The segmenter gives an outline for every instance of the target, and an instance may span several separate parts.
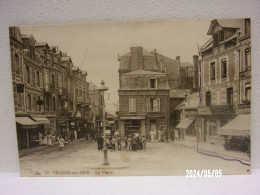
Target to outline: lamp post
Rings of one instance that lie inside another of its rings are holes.
[[[108,90],[107,86],[106,88],[105,85],[105,84],[103,80],[102,79],[101,85],[98,89],[99,92],[100,90],[102,100],[102,104],[103,116],[103,133],[104,139],[103,143],[104,159],[104,165],[109,165],[107,151],[108,149],[106,145],[106,141],[105,126],[105,105],[104,92]]]

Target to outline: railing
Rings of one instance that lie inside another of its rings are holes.
[[[240,77],[241,80],[250,79],[251,77],[251,69],[246,69],[248,70],[239,73]]]
[[[233,105],[217,105],[215,106],[211,106],[211,112],[215,114],[221,114],[230,113],[234,113],[235,110]]]

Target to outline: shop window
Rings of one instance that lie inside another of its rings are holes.
[[[226,78],[227,76],[227,60],[226,59],[222,59],[221,62],[221,78]]]
[[[150,78],[149,81],[149,88],[157,88],[157,79],[155,78]]]
[[[146,102],[147,101],[146,105],[147,103],[147,112],[160,112],[160,98],[147,98]]]
[[[129,112],[136,112],[136,99],[130,98],[129,101]]]
[[[215,62],[211,62],[210,65],[210,77],[211,81],[215,80]]]
[[[211,106],[211,93],[212,92],[208,91],[206,93],[206,106],[209,107]]]

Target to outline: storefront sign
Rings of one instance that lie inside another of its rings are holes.
[[[118,94],[121,95],[157,95],[157,92],[155,91],[119,91]]]

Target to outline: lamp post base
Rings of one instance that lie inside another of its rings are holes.
[[[106,148],[102,149],[104,150],[104,161],[103,165],[109,165],[108,159],[107,150]]]

